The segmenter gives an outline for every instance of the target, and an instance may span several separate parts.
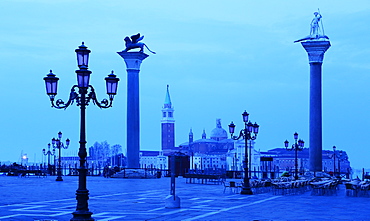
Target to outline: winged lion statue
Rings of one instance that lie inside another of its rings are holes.
[[[145,36],[140,36],[140,33],[139,33],[135,35],[133,35],[130,37],[128,37],[128,36],[124,38],[126,49],[122,51],[125,52],[127,52],[132,49],[139,48],[140,48],[140,52],[144,52],[144,45],[151,53],[156,54],[155,52],[150,50],[146,44],[142,42],[140,42],[144,37]]]

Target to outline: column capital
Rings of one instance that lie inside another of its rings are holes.
[[[140,66],[143,60],[149,56],[149,55],[146,54],[142,52],[125,52],[121,51],[123,52],[117,52],[124,60],[126,64],[127,69],[136,70],[140,70]]]
[[[331,45],[330,46],[330,41],[304,41],[306,42],[301,42],[302,45],[307,52],[308,53],[309,63],[323,63],[324,53],[328,50]]]

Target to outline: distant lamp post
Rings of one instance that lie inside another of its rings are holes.
[[[333,174],[335,178],[336,174],[336,146],[333,146],[333,159],[334,163],[333,168],[334,169]]]
[[[233,164],[232,168],[233,166],[232,170],[235,172],[233,172],[235,175],[236,167],[235,169],[236,161],[235,163],[236,157],[236,153],[234,153],[233,158]]]
[[[28,159],[27,154],[24,154],[22,157],[21,165],[27,166],[28,162]]]
[[[332,157],[334,161],[334,177],[336,177],[340,178],[341,174],[341,161],[344,161],[346,158],[344,154],[343,156],[343,152],[341,149],[338,154],[336,150],[336,146],[333,146],[333,155]],[[338,163],[338,171],[337,173],[336,167],[336,163]]]
[[[343,154],[342,156],[343,152],[341,151],[339,151],[338,164],[338,175],[340,179],[341,175],[341,163],[339,162],[343,161]]]
[[[294,150],[295,152],[295,179],[298,180],[298,151],[302,151],[304,146],[304,141],[300,139],[298,141],[298,134],[296,131],[294,134],[294,138],[295,142],[291,147],[290,149],[289,146],[289,142],[287,139],[284,143],[287,150]]]
[[[54,156],[55,155],[55,151],[54,147],[52,151],[50,151],[50,147],[51,145],[49,142],[48,146],[48,150],[47,152],[44,148],[42,151],[45,156],[48,156],[48,171],[49,175],[51,175],[50,160],[50,156]]]
[[[86,139],[85,116],[86,107],[89,103],[91,101],[100,108],[108,108],[112,106],[113,99],[116,94],[119,79],[112,73],[105,78],[107,92],[109,99],[103,99],[100,103],[98,100],[93,86],[89,84],[90,75],[92,72],[88,70],[88,64],[90,49],[89,51],[82,41],[82,45],[77,49],[75,51],[77,55],[77,62],[79,69],[75,71],[77,75],[77,85],[72,86],[69,99],[66,103],[60,99],[54,102],[55,97],[57,94],[57,84],[59,79],[50,69],[50,73],[44,78],[46,86],[46,92],[50,99],[52,106],[58,109],[65,109],[71,105],[75,101],[80,108],[80,145],[78,154],[80,163],[78,170],[79,174],[79,184],[76,193],[77,204],[76,211],[72,213],[74,217],[70,220],[95,220],[91,217],[92,213],[89,211],[88,206],[89,192],[86,187],[86,179],[87,169],[85,165],[87,156],[86,145]]]
[[[61,162],[61,149],[67,149],[69,145],[70,141],[67,137],[66,142],[66,146],[61,140],[62,136],[62,132],[60,132],[58,133],[58,137],[57,139],[53,138],[52,140],[52,144],[54,149],[59,149],[58,162],[57,176],[56,181],[63,181],[62,175]]]
[[[245,159],[243,164],[244,168],[244,178],[243,185],[241,193],[242,194],[252,195],[253,193],[251,189],[249,180],[248,163],[248,141],[251,140],[255,140],[257,136],[259,128],[259,125],[256,123],[254,124],[247,120],[249,115],[245,110],[242,116],[244,124],[244,129],[240,130],[239,136],[233,136],[233,135],[235,131],[235,125],[232,121],[229,127],[229,131],[231,135],[231,139],[235,140],[244,139],[245,145]]]
[[[249,142],[249,176],[251,179],[252,175],[252,150],[253,144],[251,140]]]

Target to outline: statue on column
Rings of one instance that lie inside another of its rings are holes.
[[[329,39],[329,37],[324,34],[324,30],[323,30],[321,18],[322,18],[322,15],[318,12],[314,12],[314,16],[315,16],[312,20],[310,26],[311,26],[310,31],[310,35],[307,36],[298,40],[294,41],[294,43],[307,40],[318,40],[323,38],[325,39]],[[321,21],[321,31],[320,31],[320,27],[319,22]],[[321,32],[322,32],[322,34],[320,33]]]
[[[320,37],[319,36],[319,23],[321,18],[322,18],[321,14],[317,13],[319,12],[314,12],[315,17],[313,19],[311,22],[311,28],[310,35],[316,38]]]
[[[140,51],[138,51],[144,53],[144,45],[151,53],[156,54],[153,50],[152,52],[145,43],[140,42],[144,37],[145,36],[140,36],[140,33],[133,35],[130,37],[127,36],[124,38],[126,49],[121,52],[127,52],[132,49],[139,48],[140,48]]]

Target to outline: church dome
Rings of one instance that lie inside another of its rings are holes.
[[[221,119],[217,119],[216,122],[216,128],[214,128],[211,132],[210,138],[214,140],[218,140],[217,141],[221,140],[226,139],[228,138],[228,134],[227,134],[226,130],[223,129],[221,125]]]

